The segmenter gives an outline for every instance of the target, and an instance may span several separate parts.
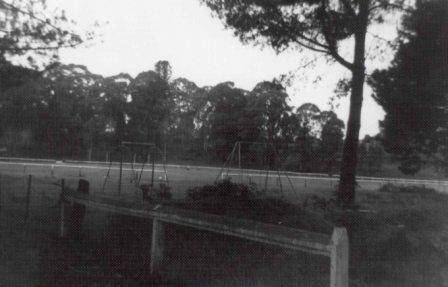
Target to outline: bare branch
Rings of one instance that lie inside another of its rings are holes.
[[[328,50],[320,49],[317,48],[309,44],[306,44],[298,40],[294,41],[301,46],[302,46],[308,49],[313,51],[327,54],[329,53]]]
[[[321,48],[322,48],[327,51],[331,49],[330,48],[329,46],[322,43],[316,40],[309,37],[305,36],[302,34],[298,34],[297,36],[301,39],[302,39],[312,44]]]
[[[13,51],[17,52],[22,51],[28,51],[47,50],[55,50],[63,48],[74,48],[84,43],[82,42],[77,42],[79,43],[62,45],[54,46],[48,46],[28,47],[17,47],[5,48],[2,50],[11,52]]]
[[[353,70],[354,68],[354,64],[348,61],[338,54],[337,51],[333,50],[331,50],[330,52],[329,50],[329,55],[330,55],[339,63],[345,67],[350,70]]]
[[[394,9],[404,11],[410,13],[411,13],[415,10],[410,6],[404,6],[396,4],[390,3],[383,3],[370,7],[370,9],[368,11],[369,13],[377,9],[382,8],[384,9],[389,7]]]
[[[335,51],[337,50],[331,49],[327,46],[320,44],[315,44],[316,42],[308,40],[310,43],[316,45],[316,46],[325,47],[324,49],[319,49],[307,43],[303,43],[302,41],[296,40],[296,43],[310,50],[317,52],[323,53],[331,56],[339,63],[350,70],[352,70],[354,67],[353,63],[350,62],[346,60]],[[303,38],[307,39],[308,38],[302,36],[301,38]]]
[[[36,20],[56,30],[61,34],[67,33],[73,36],[78,37],[80,36],[66,30],[63,30],[60,28],[45,20],[38,17],[33,13],[19,8],[3,0],[0,0],[0,4],[1,2],[6,8],[10,10],[14,10],[20,13],[27,15]]]
[[[385,42],[390,46],[394,48],[395,48],[399,45],[395,42],[390,40],[388,40],[376,34],[372,33],[368,31],[367,32],[368,34],[377,39]]]

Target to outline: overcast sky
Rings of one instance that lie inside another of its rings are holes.
[[[258,82],[272,79],[293,70],[314,56],[310,53],[300,54],[296,51],[286,51],[278,55],[270,48],[261,49],[250,45],[242,45],[230,30],[225,30],[220,20],[211,17],[211,11],[197,0],[133,0],[129,1],[107,0],[50,0],[49,7],[59,7],[66,10],[68,17],[78,22],[79,28],[85,28],[97,21],[104,24],[98,31],[104,36],[89,47],[61,51],[61,62],[86,65],[91,72],[107,76],[124,72],[134,76],[143,71],[151,70],[157,60],[167,60],[172,64],[174,77],[185,77],[201,86],[212,85],[226,81],[233,81],[237,87],[251,90]],[[288,90],[291,105],[298,106],[306,102],[313,102],[322,109],[329,109],[328,102],[339,79],[350,74],[337,64],[330,65],[322,59],[313,70],[300,70],[294,83]],[[361,138],[366,134],[375,135],[378,131],[378,120],[382,119],[384,114],[381,108],[370,97],[370,89],[366,88],[362,115]],[[336,111],[341,119],[346,121],[348,116],[348,99],[342,99],[340,107]],[[384,57],[376,61],[367,68],[371,71],[376,66],[380,67],[388,64],[390,57]],[[375,33],[380,34],[383,38],[393,37],[395,29],[376,29]],[[321,77],[321,81],[313,83],[317,76]]]

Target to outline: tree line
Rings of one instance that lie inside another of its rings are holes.
[[[283,158],[279,160],[291,169],[303,171],[324,171],[335,170],[343,139],[344,124],[333,111],[321,111],[315,104],[308,103],[294,109],[288,102],[288,95],[283,86],[275,81],[260,82],[250,91],[236,87],[231,81],[211,86],[200,87],[186,78],[172,78],[172,69],[168,61],[158,61],[153,70],[142,72],[134,78],[127,74],[105,77],[91,73],[85,66],[75,65],[54,64],[39,72],[5,63],[0,71],[3,81],[0,100],[0,146],[6,147],[8,155],[36,156],[54,158],[104,159],[104,151],[114,151],[121,141],[152,142],[161,148],[166,146],[168,157],[173,160],[200,160],[219,163],[225,160],[236,142],[245,141],[243,156],[255,153],[257,143],[270,143],[280,152]],[[258,150],[257,157],[265,157],[266,150]]]

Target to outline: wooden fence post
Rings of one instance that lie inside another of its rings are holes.
[[[164,223],[157,219],[153,219],[151,250],[151,255],[150,270],[151,274],[157,273],[160,269],[163,258],[164,249],[165,245],[164,239],[165,235],[164,227]]]
[[[2,196],[1,181],[1,173],[0,176],[0,212],[1,214],[2,206]]]
[[[32,179],[32,175],[30,175],[28,176],[27,187],[26,201],[26,205],[25,222],[29,221],[28,220],[29,216],[30,203],[31,189]]]
[[[348,273],[349,259],[349,245],[347,233],[346,228],[336,227],[333,232],[331,240],[332,240],[331,255],[331,266],[330,283],[330,287],[348,287],[348,281],[349,277]]]
[[[66,203],[65,202],[65,180],[63,179],[61,179],[61,185],[60,204],[60,230],[59,235],[62,239],[63,238],[66,236],[66,224],[65,207]]]
[[[80,241],[82,236],[82,229],[85,216],[86,212],[86,208],[84,204],[73,203],[71,210],[70,217],[70,236],[74,236],[73,237],[75,241]],[[89,181],[83,179],[79,179],[77,191],[83,194],[89,195],[89,189],[90,185]]]

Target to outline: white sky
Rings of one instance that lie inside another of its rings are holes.
[[[287,51],[278,55],[271,49],[242,45],[230,30],[225,30],[220,20],[211,17],[211,11],[196,0],[132,0],[128,1],[108,0],[50,0],[48,5],[66,10],[68,17],[75,20],[81,28],[89,27],[96,21],[108,24],[99,29],[102,41],[86,48],[80,48],[61,51],[61,62],[86,65],[91,72],[107,76],[125,72],[135,77],[140,72],[150,70],[158,60],[168,60],[173,68],[173,76],[188,78],[200,86],[211,85],[226,81],[232,81],[239,87],[250,90],[260,81],[270,80],[299,66],[303,57],[310,57],[309,53],[303,54],[293,51]],[[298,106],[306,102],[313,102],[322,109],[329,109],[328,102],[339,79],[350,74],[338,64],[329,65],[324,61],[320,61],[313,70],[302,71],[292,87],[288,88],[292,106]],[[370,97],[370,89],[366,86],[362,117],[361,138],[366,134],[376,134],[378,130],[378,120],[382,119],[384,114],[381,108]],[[336,111],[341,119],[346,120],[348,116],[348,99],[343,99],[340,106]],[[394,36],[394,29],[389,28],[375,31],[383,37],[390,38]],[[385,66],[390,61],[381,59],[367,69],[371,71],[376,66]],[[323,79],[316,84],[311,83],[318,74]]]

